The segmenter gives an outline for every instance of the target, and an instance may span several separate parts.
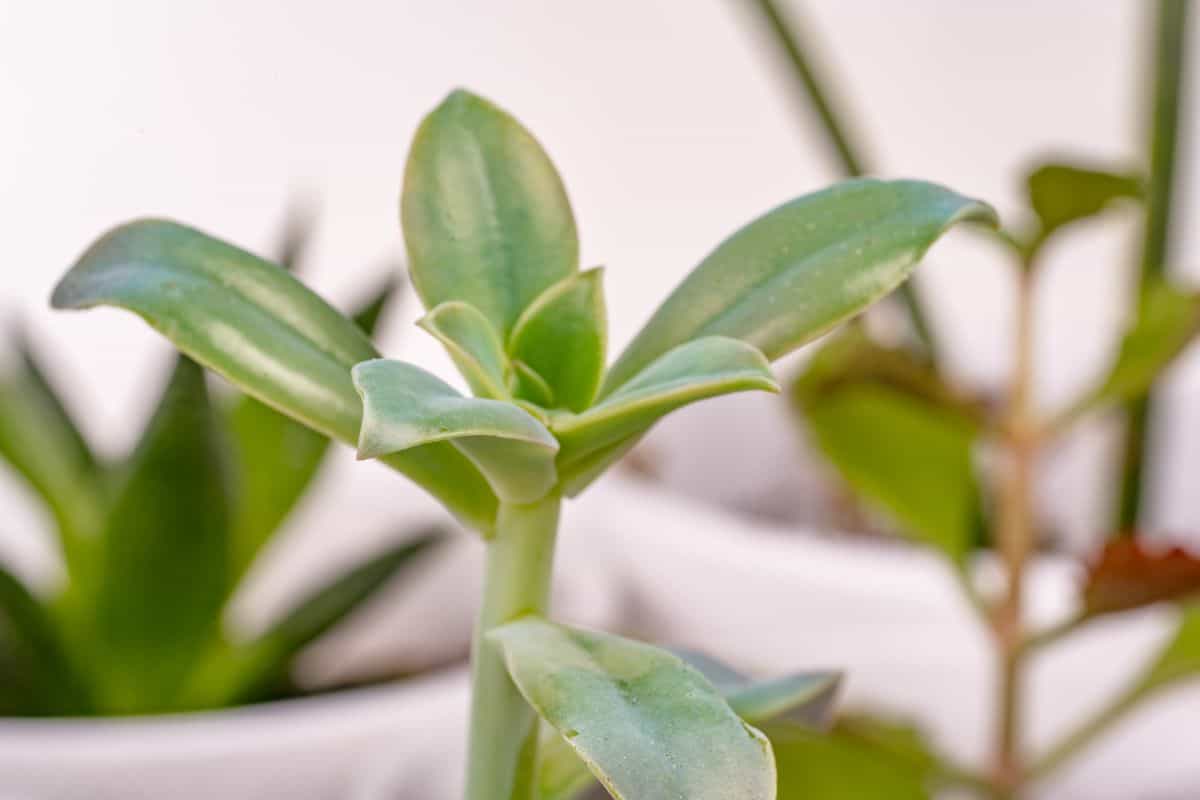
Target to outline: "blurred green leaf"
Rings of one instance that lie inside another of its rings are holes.
[[[1187,679],[1195,678],[1200,672],[1200,605],[1194,604],[1183,609],[1175,633],[1157,655],[1141,682],[1144,692],[1154,691]]]
[[[905,726],[862,717],[841,720],[830,733],[822,733],[795,724],[779,723],[764,728],[774,747],[779,776],[778,800],[862,800],[866,798],[886,798],[890,800],[927,800],[933,796],[932,788],[938,773],[937,761],[916,730]]]
[[[972,422],[885,386],[866,384],[846,387],[832,394],[820,396],[805,404],[806,421],[818,447],[857,493],[886,510],[909,537],[935,547],[957,563],[962,561],[971,547],[978,511],[979,493],[972,461],[972,447],[977,431]]]
[[[539,715],[559,732],[613,796],[643,800],[708,800],[768,800],[775,797],[775,772],[769,743],[758,731],[742,722],[703,676],[666,651],[618,637],[569,628],[528,616],[490,632],[489,639],[501,649],[514,682]]]
[[[496,400],[510,400],[506,377],[509,370],[507,357],[497,331],[480,311],[462,301],[448,301],[437,306],[416,323],[441,342],[476,396]]]
[[[215,635],[231,579],[229,564],[229,503],[225,458],[201,367],[180,357],[153,416],[124,474],[101,541],[102,559],[94,591],[88,598],[90,652],[102,674],[105,710],[119,714],[170,708],[184,677]]]
[[[22,582],[0,565],[0,715],[39,715],[84,714],[91,710],[87,689],[78,676],[63,645],[53,619],[40,601],[34,597]]]
[[[596,268],[564,279],[541,294],[526,308],[514,326],[507,348],[513,359],[521,361],[543,378],[550,388],[555,405],[579,413],[590,406],[599,388],[605,364],[607,330],[601,268]],[[528,400],[538,402],[536,397],[524,396]]]
[[[360,458],[372,458],[435,442],[449,442],[473,461],[488,479],[497,495],[510,503],[526,503],[541,498],[557,482],[554,460],[559,444],[545,427],[525,410],[506,402],[465,397],[435,376],[414,365],[394,360],[377,359],[354,366],[353,381],[363,400],[363,423],[358,447]]]
[[[76,579],[85,580],[86,558],[80,551],[98,531],[104,510],[104,496],[96,460],[70,415],[45,377],[25,342],[18,341],[18,362],[0,380],[0,456],[21,476],[43,501],[54,517],[69,572]]]
[[[618,445],[624,440],[644,432],[663,416],[680,407],[702,399],[747,390],[779,391],[764,355],[751,346],[731,338],[711,336],[684,344],[667,353],[598,404],[578,416],[565,416],[553,424],[552,428],[562,447],[559,459],[560,467],[566,476],[597,451]]]
[[[450,94],[421,124],[410,149],[402,193],[401,218],[414,285],[428,309],[456,299],[477,308],[505,338],[523,310],[541,293],[576,270],[578,265],[578,243],[574,219],[563,185],[550,160],[536,140],[510,115],[481,98],[460,89]]]
[[[1035,168],[1026,179],[1029,202],[1039,221],[1040,227],[1035,239],[1035,246],[1039,245],[1060,228],[1071,223],[1102,213],[1117,201],[1125,199],[1140,199],[1144,193],[1144,182],[1137,177],[1096,170],[1068,164],[1048,163]]]
[[[118,227],[95,243],[56,287],[52,300],[55,308],[83,308],[112,304],[138,313],[188,355],[226,377],[242,390],[328,436],[352,443],[357,439],[362,409],[349,377],[352,365],[378,356],[364,332],[277,266],[190,228],[166,221],[144,220]],[[387,458],[385,462],[412,478],[470,526],[487,533],[493,522],[498,501],[477,469],[450,444],[436,443]]]
[[[718,335],[744,340],[774,360],[825,332],[895,289],[908,277],[926,250],[953,224],[967,220],[995,222],[994,212],[986,205],[935,185],[913,181],[884,182],[859,178],[788,202],[740,229],[716,248],[673,292],[609,371],[600,397],[607,397],[670,349],[702,336]]]
[[[231,553],[233,575],[240,578],[259,551],[291,511],[313,480],[328,449],[329,439],[249,396],[239,394],[225,411],[226,426],[232,437],[237,494],[232,524]],[[388,281],[354,314],[353,319],[370,336],[383,310],[399,288],[396,281]]]

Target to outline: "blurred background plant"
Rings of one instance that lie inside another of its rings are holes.
[[[1024,178],[1029,213],[1019,226],[987,238],[1009,258],[1017,300],[1013,369],[1008,387],[998,395],[961,382],[942,365],[938,338],[913,282],[904,287],[901,328],[862,324],[832,335],[810,358],[790,385],[790,397],[808,443],[830,463],[849,502],[830,504],[840,512],[831,522],[907,538],[944,556],[992,638],[998,660],[993,764],[989,774],[971,775],[950,765],[911,727],[869,718],[847,717],[827,737],[804,731],[777,739],[783,797],[926,797],[938,785],[953,784],[996,797],[1012,797],[1054,770],[1157,692],[1200,674],[1200,611],[1185,605],[1200,592],[1200,559],[1160,537],[1146,541],[1144,503],[1156,474],[1154,456],[1155,390],[1170,364],[1200,333],[1200,295],[1170,279],[1173,201],[1189,3],[1185,0],[1145,3],[1154,37],[1146,49],[1152,67],[1146,177],[1069,154],[1037,164]],[[1076,222],[1137,209],[1139,202],[1144,216],[1139,257],[1133,267],[1134,301],[1110,369],[1066,407],[1047,411],[1034,403],[1034,304],[1046,247],[1058,245],[1058,234]],[[1123,415],[1126,430],[1113,478],[1110,535],[1080,562],[1084,577],[1075,615],[1046,630],[1030,630],[1023,606],[1027,565],[1041,551],[1057,549],[1055,532],[1034,507],[1039,462],[1077,422],[1102,413]],[[1023,681],[1031,655],[1095,619],[1161,602],[1181,604],[1177,632],[1157,654],[1149,653],[1144,673],[1089,719],[1042,754],[1027,753],[1022,740]],[[786,11],[774,0],[756,0],[749,4],[773,37],[805,108],[820,120],[831,153],[847,177],[869,172],[857,130],[851,129],[813,56],[794,2]],[[982,588],[972,556],[994,552],[1003,569],[1002,585]]]
[[[304,494],[322,465],[330,441],[256,400],[234,391],[211,392],[202,369],[186,357],[176,357],[151,416],[131,453],[109,464],[95,455],[23,338],[18,336],[19,360],[0,380],[0,456],[27,484],[52,517],[66,579],[47,593],[36,592],[0,564],[0,715],[34,716],[143,714],[225,707],[294,695],[301,691],[292,679],[294,662],[302,650],[359,609],[441,537],[436,528],[396,532],[391,544],[314,589],[255,636],[238,635],[226,623],[227,609],[252,565]],[[288,215],[277,259],[289,270],[302,266],[313,226],[312,213],[296,205]],[[353,317],[370,334],[403,287],[394,279],[377,289]]]

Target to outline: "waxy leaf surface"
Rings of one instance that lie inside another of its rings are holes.
[[[925,252],[951,225],[964,220],[995,221],[990,207],[927,182],[851,180],[786,203],[740,229],[716,248],[667,299],[610,370],[600,396],[613,393],[661,355],[687,341],[703,336],[718,335],[744,340],[774,360],[855,315],[905,281]]]
[[[618,637],[568,628],[536,618],[525,618],[492,631],[488,638],[500,647],[514,682],[539,715],[558,731],[617,800],[770,800],[775,797],[775,770],[769,743],[760,733],[740,720],[721,696],[701,674],[667,651]]]
[[[85,308],[109,304],[136,312],[191,357],[224,376],[242,390],[328,436],[353,444],[358,436],[362,409],[349,377],[353,364],[378,356],[364,332],[279,267],[186,226],[159,220],[143,220],[119,227],[96,242],[56,287],[52,300],[56,308]],[[446,443],[436,443],[387,458],[387,463],[420,484],[467,524],[484,532],[490,530],[498,502],[483,477],[465,456]]]
[[[434,442],[449,442],[473,461],[488,479],[497,495],[509,503],[528,503],[545,496],[557,479],[554,462],[559,443],[535,417],[511,403],[463,396],[440,379],[415,365],[393,360],[377,359],[354,366],[353,381],[363,400],[363,422],[358,445],[359,458],[376,458]]]
[[[507,386],[507,358],[497,332],[484,315],[472,306],[460,301],[449,301],[436,307],[416,323],[441,342],[476,396],[497,400],[505,400],[511,398]]]
[[[414,286],[428,309],[449,301],[460,300],[476,307],[505,338],[520,314],[540,293],[578,269],[578,243],[574,219],[562,182],[542,147],[513,117],[482,98],[461,90],[451,93],[421,124],[409,153],[401,201],[401,219]]]

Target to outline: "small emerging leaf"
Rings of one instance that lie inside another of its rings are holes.
[[[510,115],[481,98],[459,89],[448,96],[420,125],[408,156],[401,202],[401,218],[414,286],[428,309],[458,299],[479,310],[505,338],[523,310],[544,290],[573,273],[578,267],[578,243],[574,219],[563,185],[552,163],[537,141]]]
[[[508,402],[464,397],[443,381],[413,364],[377,358],[354,366],[353,381],[363,401],[363,422],[358,445],[359,458],[373,458],[436,442],[449,442],[464,453],[488,479],[497,495],[509,503],[528,503],[545,496],[557,479],[553,460],[559,445],[545,427],[526,411]]]
[[[495,329],[483,314],[465,302],[449,301],[439,305],[416,323],[441,342],[476,396],[497,400],[506,400],[511,398],[506,387],[508,366],[503,346]]]
[[[549,288],[526,308],[514,327],[509,342],[509,353],[541,376],[550,388],[556,405],[578,413],[590,407],[598,390],[604,369],[607,334],[601,268],[596,268],[570,277]],[[525,397],[535,402],[535,397]]]
[[[535,618],[525,618],[494,630],[488,637],[502,649],[511,676],[525,698],[570,744],[614,798],[621,800],[768,800],[775,798],[775,772],[770,746],[761,734],[741,721],[703,676],[666,651],[613,636],[572,629]]]
[[[780,391],[766,360],[754,347],[734,339],[713,336],[686,343],[667,353],[602,401],[582,414],[564,417],[552,427],[561,444],[560,464],[565,469],[576,466],[588,456],[646,431],[661,417],[678,408],[705,398],[748,390]]]
[[[1030,173],[1027,179],[1027,189],[1030,203],[1041,225],[1036,240],[1043,241],[1061,227],[1071,223],[1103,212],[1116,202],[1123,199],[1140,199],[1143,194],[1143,182],[1135,177],[1090,169],[1066,164],[1051,163],[1040,166]]]
[[[1155,551],[1153,544],[1139,538],[1128,537],[1107,541],[1098,557],[1090,564],[1083,592],[1083,612],[1089,616],[1123,611],[1165,601],[1178,601],[1200,594],[1200,558],[1177,546]]]
[[[714,335],[744,340],[774,360],[824,333],[890,292],[907,279],[926,250],[950,227],[965,220],[995,221],[994,212],[986,205],[930,183],[858,179],[795,199],[750,223],[724,241],[676,288],[610,370],[600,396],[608,397],[661,355],[691,339]]]

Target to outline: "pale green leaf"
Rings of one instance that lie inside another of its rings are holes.
[[[518,360],[513,362],[512,384],[514,388],[514,394],[522,401],[533,404],[542,410],[555,408],[556,400],[554,390],[546,380],[536,371],[523,361]]]
[[[610,370],[600,396],[607,397],[670,349],[702,336],[717,335],[744,340],[774,360],[856,314],[904,282],[925,252],[951,225],[966,220],[995,222],[994,212],[984,204],[927,182],[857,179],[788,202],[740,229],[716,248],[667,299]]]
[[[377,358],[354,366],[353,381],[363,400],[363,422],[358,445],[359,458],[373,458],[437,442],[448,442],[465,454],[488,479],[497,495],[509,503],[527,503],[542,497],[557,482],[554,459],[559,443],[535,417],[513,404],[495,400],[465,397],[435,376],[412,364]]]
[[[602,285],[603,269],[597,268],[567,278],[546,290],[527,307],[513,328],[508,347],[511,357],[527,365],[549,385],[555,405],[580,413],[590,406],[599,388],[604,368],[607,335],[604,298]],[[537,402],[537,397],[525,396],[527,400]]]
[[[701,674],[667,651],[610,635],[581,631],[530,617],[503,626],[489,634],[489,639],[500,647],[514,682],[539,715],[559,732],[615,799],[632,800],[769,800],[775,797],[775,771],[769,743],[759,732],[742,721]]]
[[[549,158],[534,138],[510,115],[481,98],[459,89],[448,96],[420,125],[409,153],[402,194],[401,217],[413,283],[427,308],[433,308],[445,302],[459,300],[476,307],[505,338],[523,309],[548,287],[572,274],[578,267],[578,243],[574,219],[563,185]]]
[[[441,342],[476,396],[498,400],[510,400],[507,382],[509,367],[503,345],[495,329],[483,314],[465,302],[449,301],[439,305],[416,323]]]
[[[328,436],[353,443],[360,429],[361,407],[349,377],[353,364],[378,356],[364,332],[279,267],[193,229],[168,221],[144,220],[118,227],[95,243],[56,287],[52,300],[56,308],[84,308],[112,304],[138,313],[183,351],[223,375],[242,390]],[[387,458],[387,463],[413,479],[472,527],[487,533],[495,516],[497,501],[480,472],[453,446],[436,443]]]
[[[779,391],[764,355],[753,347],[737,340],[721,337],[706,337],[682,345],[667,353],[602,401],[582,414],[563,417],[551,426],[561,445],[560,465],[565,471],[578,466],[582,460],[602,449],[614,447],[630,437],[643,433],[664,415],[680,407],[702,399],[735,392],[751,390]]]

